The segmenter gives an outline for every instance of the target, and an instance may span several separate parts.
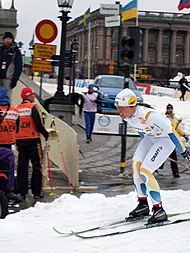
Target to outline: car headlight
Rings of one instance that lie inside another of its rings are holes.
[[[102,95],[104,96],[103,97],[107,99],[111,98],[110,97],[110,95],[106,93]]]

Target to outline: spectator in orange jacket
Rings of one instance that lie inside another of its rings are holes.
[[[16,133],[18,132],[19,128],[19,117],[18,110],[10,104],[10,100],[7,94],[8,90],[4,87],[0,87],[0,108],[2,115],[1,119],[0,120],[0,147],[4,147],[10,149],[11,149],[11,147],[16,141]]]
[[[27,87],[22,89],[21,94],[21,98],[23,99],[22,103],[17,106],[18,111],[20,116],[20,129],[16,137],[16,142],[18,149],[18,162],[17,179],[19,191],[23,199],[25,199],[28,192],[28,172],[29,160],[31,160],[33,171],[32,170],[31,187],[32,193],[34,199],[39,199],[44,197],[41,193],[42,183],[42,174],[41,170],[42,168],[41,163],[42,153],[40,135],[41,133],[47,141],[49,135],[42,123],[42,119],[37,106],[34,102],[35,100],[35,93],[31,88]]]

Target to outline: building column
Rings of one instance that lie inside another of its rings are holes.
[[[175,31],[173,31],[171,35],[171,46],[170,51],[171,49],[170,55],[170,59],[171,65],[175,65],[176,61],[176,42],[177,32]]]
[[[185,41],[184,56],[184,64],[189,66],[190,64],[190,34],[189,30],[186,34]]]
[[[163,36],[163,30],[159,29],[158,35],[157,48],[157,61],[158,65],[161,65],[162,63],[162,46],[163,42],[162,44]]]
[[[145,29],[143,35],[143,48],[142,46],[143,52],[143,63],[146,64],[148,63],[148,48],[149,42],[148,44],[149,29]]]
[[[81,55],[80,56],[82,61],[84,61],[85,56],[86,58],[84,47],[85,49],[84,40],[85,42],[84,38],[85,34],[83,33],[81,37]]]
[[[102,59],[102,57],[104,54],[104,39],[105,35],[104,32],[104,28],[100,28],[99,32],[98,33],[98,46],[97,57],[98,59]]]
[[[111,28],[107,28],[106,41],[106,59],[109,60],[111,59],[111,42],[110,44],[111,38]]]

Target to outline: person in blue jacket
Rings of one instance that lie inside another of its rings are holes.
[[[16,86],[17,82],[18,81],[22,71],[22,56],[20,51],[16,43],[15,43],[13,34],[10,32],[5,32],[3,38],[4,43],[0,48],[0,87],[4,87],[7,88],[9,97],[11,100],[11,90]]]

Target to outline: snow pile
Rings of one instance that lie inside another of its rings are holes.
[[[36,252],[47,253],[60,253],[64,252],[79,253],[121,253],[125,252],[136,253],[142,252],[151,253],[158,253],[162,252],[173,253],[181,252],[186,253],[190,252],[189,236],[190,222],[183,223],[164,227],[150,229],[117,236],[85,240],[77,238],[73,236],[63,237],[55,232],[52,228],[54,226],[62,231],[69,232],[71,229],[78,230],[96,226],[122,219],[127,216],[130,211],[137,205],[135,192],[132,192],[127,195],[120,195],[113,197],[106,197],[101,194],[84,194],[79,198],[73,195],[68,194],[64,194],[52,203],[43,203],[37,202],[34,208],[30,208],[11,215],[7,216],[5,220],[0,220],[0,242],[1,252],[7,253],[11,252],[15,249],[17,253],[32,253]],[[175,190],[177,191],[163,191],[161,192],[165,209],[169,213],[189,211],[190,195],[190,191]],[[114,231],[111,230],[101,230],[92,232],[97,234]],[[126,229],[132,225],[124,225],[121,229]],[[179,218],[190,217],[190,214],[180,216]],[[114,232],[119,229],[115,227]]]

